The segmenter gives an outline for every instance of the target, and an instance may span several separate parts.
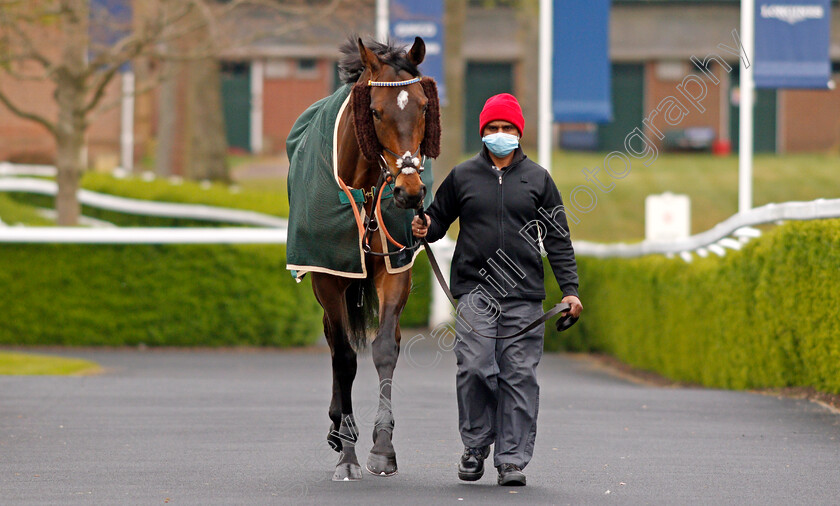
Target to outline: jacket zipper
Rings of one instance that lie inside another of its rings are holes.
[[[504,173],[500,171],[498,178],[499,182],[499,230],[500,248],[503,252],[505,248],[504,233],[504,204],[503,189],[502,182]]]

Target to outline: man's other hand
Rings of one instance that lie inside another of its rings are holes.
[[[430,223],[430,219],[428,215],[425,215],[426,223],[424,224],[421,220],[419,216],[414,216],[412,223],[412,232],[415,237],[422,238],[426,236]]]
[[[561,303],[568,303],[571,307],[570,312],[573,317],[578,318],[583,310],[583,307],[579,298],[572,295],[568,295],[562,299]],[[560,314],[564,316],[568,313],[566,312]]]

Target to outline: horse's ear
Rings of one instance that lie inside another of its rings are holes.
[[[408,52],[406,57],[409,62],[416,66],[418,66],[424,59],[426,50],[424,41],[421,37],[416,37],[414,43]]]
[[[365,46],[361,38],[357,39],[362,64],[374,74],[379,72],[382,64],[378,56],[371,50]]]
[[[351,103],[353,108],[354,122],[354,126],[357,142],[364,157],[369,161],[375,161],[381,153],[382,149],[376,133],[370,108],[371,104],[370,87],[365,83],[356,83],[353,87],[351,93]]]
[[[424,138],[421,144],[421,153],[430,158],[437,158],[440,154],[441,127],[440,116],[440,107],[438,93],[436,83],[432,78],[425,77],[421,79],[421,84],[427,99],[425,118],[425,127]]]

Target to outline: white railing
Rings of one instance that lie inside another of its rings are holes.
[[[273,228],[146,228],[134,227],[106,228],[46,227],[13,227],[0,228],[0,243],[51,243],[94,244],[286,244],[287,229]]]
[[[7,162],[0,162],[0,176],[4,177],[9,176],[29,176],[50,177],[54,177],[58,174],[55,166],[47,165],[19,164],[14,164]]]
[[[577,255],[601,258],[618,257],[636,257],[652,254],[678,254],[688,262],[691,258],[691,251],[705,257],[709,251],[722,256],[725,252],[725,248],[740,249],[742,242],[761,233],[750,226],[789,220],[808,220],[834,218],[840,218],[840,199],[818,199],[810,202],[789,202],[781,204],[769,204],[733,216],[707,231],[685,239],[665,242],[659,241],[644,241],[634,244],[617,243],[611,244],[602,244],[583,241],[574,241],[574,248]],[[733,234],[738,240],[728,237]]]
[[[129,214],[219,222],[264,227],[248,229],[220,228],[123,228],[93,229],[50,227],[37,228],[21,227],[0,227],[0,242],[75,243],[121,244],[238,243],[285,244],[288,224],[286,219],[257,212],[194,204],[163,203],[108,195],[81,189],[78,194],[80,202],[86,206]],[[727,249],[740,249],[743,243],[761,234],[752,226],[788,220],[804,220],[840,218],[840,199],[819,199],[809,202],[789,202],[781,204],[769,204],[733,216],[709,230],[685,239],[670,241],[644,241],[632,244],[620,243],[603,244],[586,241],[573,241],[576,255],[600,258],[620,257],[627,258],[654,254],[679,255],[686,261],[691,261],[693,252],[706,257],[710,252],[723,256]],[[15,177],[0,177],[0,191],[56,195],[58,185],[52,180]],[[28,165],[0,162],[0,176],[55,176],[55,167],[46,165]],[[450,263],[454,242],[442,241],[435,246],[443,268]]]
[[[197,220],[287,229],[287,219],[256,212],[194,204],[166,203],[120,197],[79,189],[78,195],[79,201],[84,205],[110,211],[136,215]],[[26,178],[0,178],[0,191],[33,193],[54,196],[57,192],[57,184],[50,180]]]

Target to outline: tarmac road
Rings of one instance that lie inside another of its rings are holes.
[[[512,489],[497,487],[492,466],[478,483],[459,482],[455,470],[461,450],[454,393],[455,357],[432,346],[416,346],[408,358],[405,347],[394,379],[395,439],[400,474],[389,479],[366,474],[359,483],[330,482],[337,455],[325,443],[331,379],[330,360],[325,351],[62,351],[58,353],[92,359],[109,369],[105,374],[87,377],[0,377],[0,504],[457,504],[527,503],[532,504],[840,504],[840,416],[814,403],[740,392],[659,388],[630,383],[599,369],[590,362],[561,355],[545,354],[539,369],[541,396],[536,453],[527,469],[528,487]],[[362,355],[353,396],[361,435],[357,450],[364,465],[377,401],[377,377],[369,354]]]

